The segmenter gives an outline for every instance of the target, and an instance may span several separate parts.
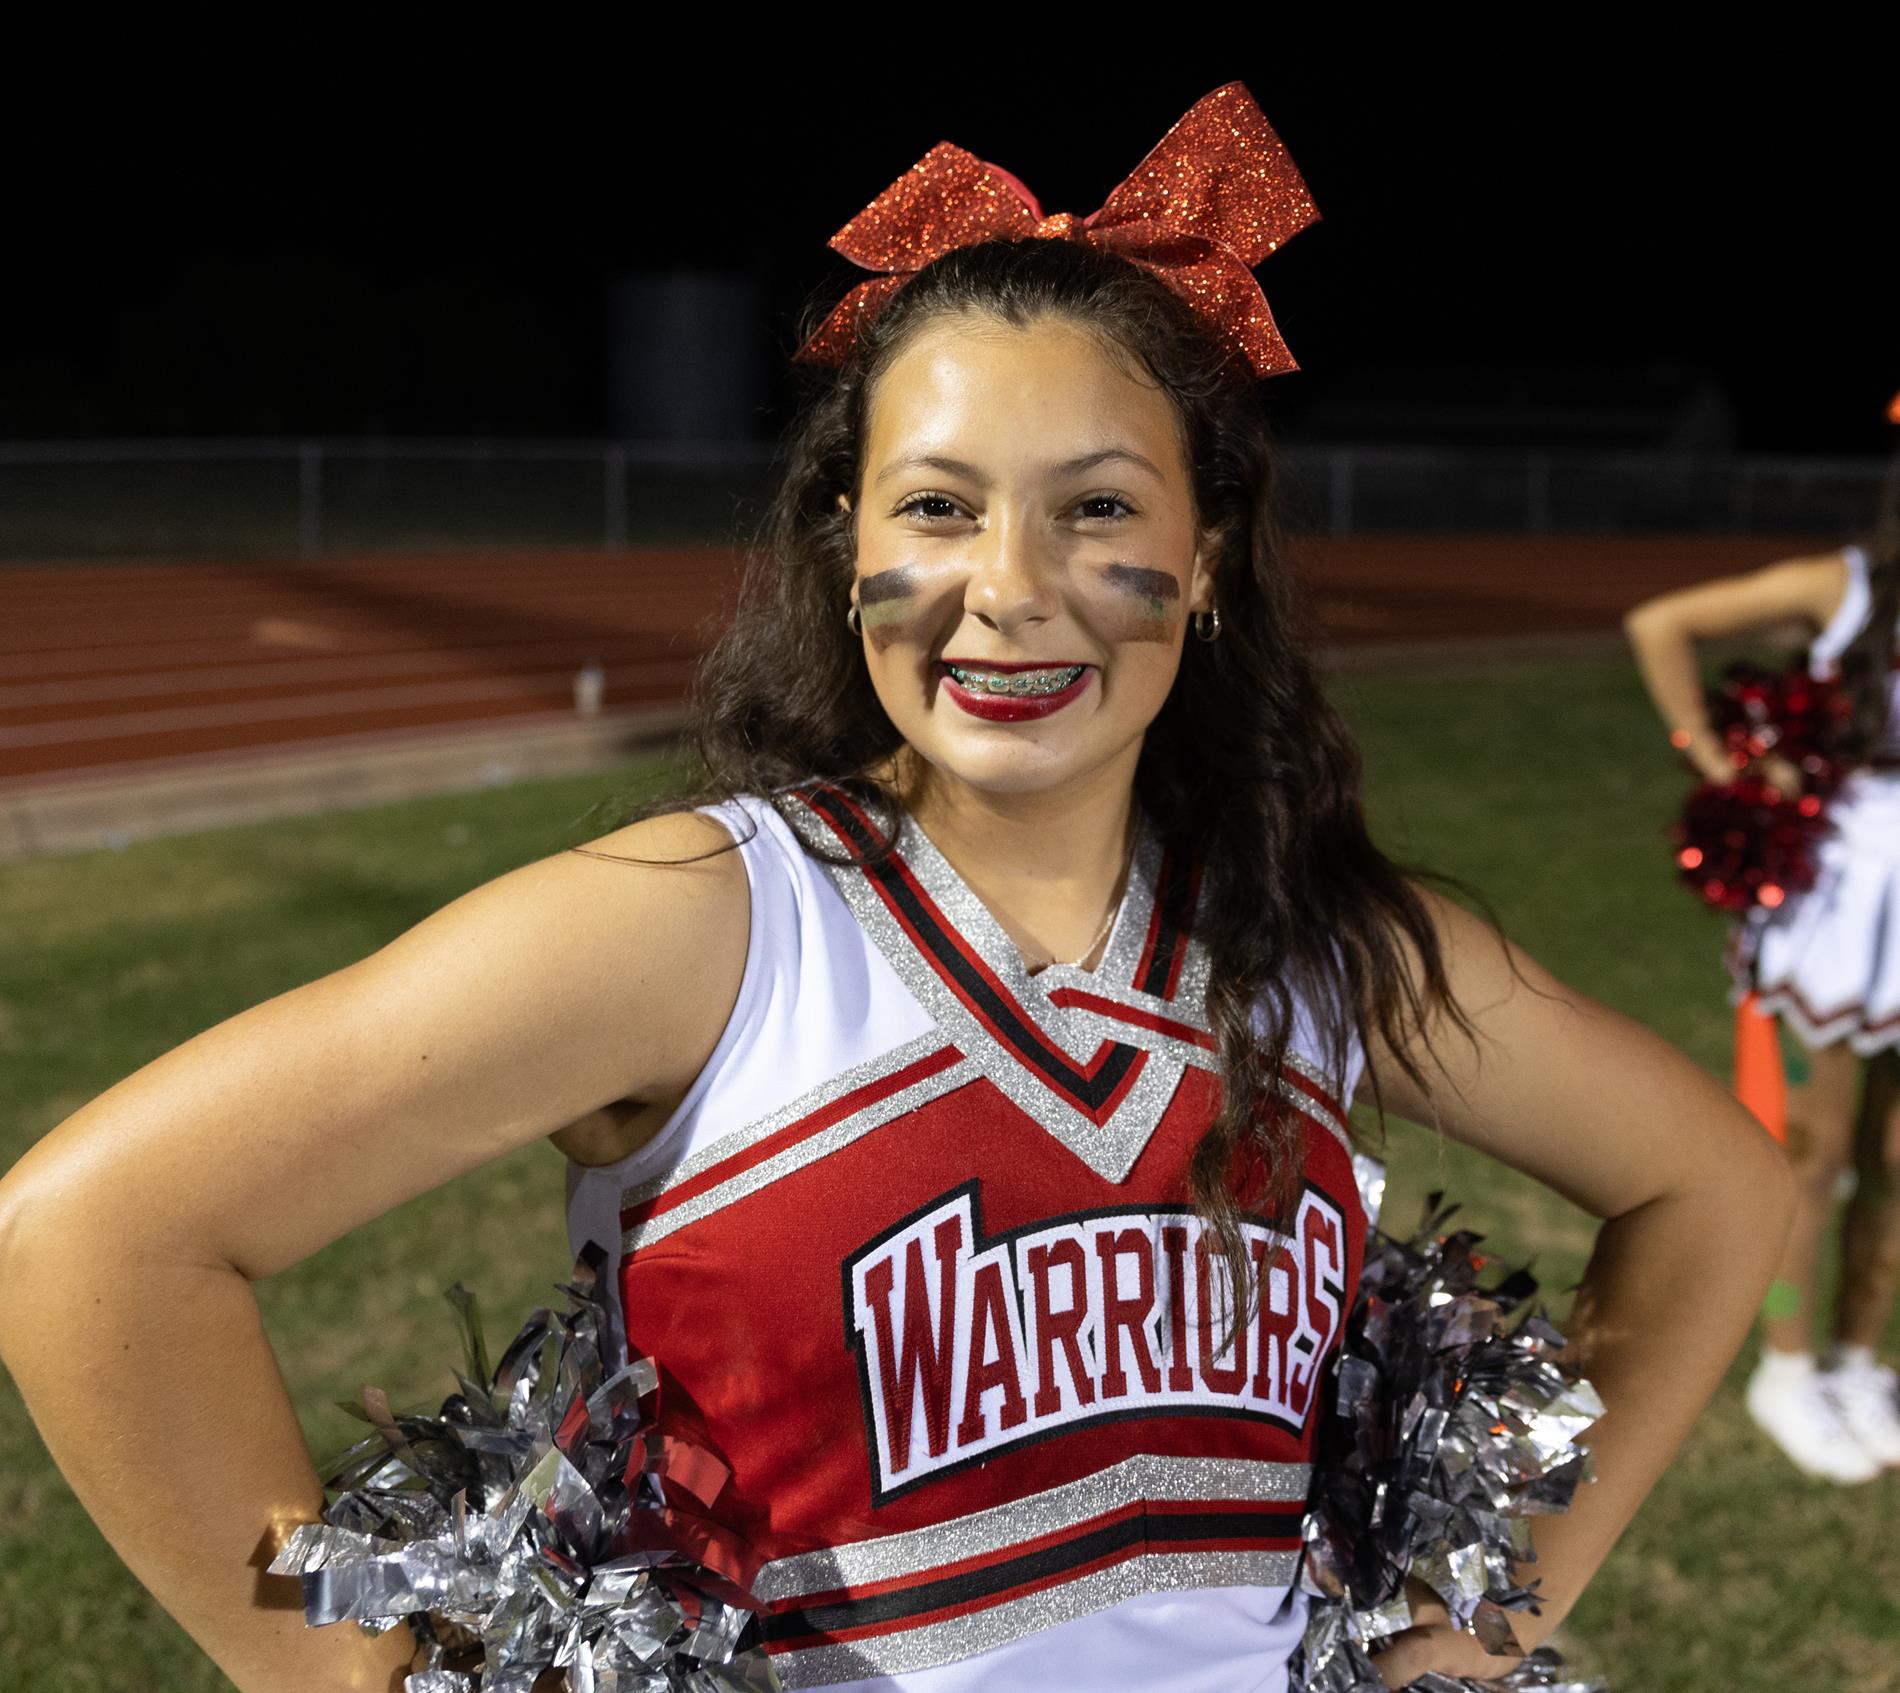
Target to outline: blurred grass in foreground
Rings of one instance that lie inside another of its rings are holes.
[[[110,1083],[193,1033],[261,999],[348,963],[482,880],[602,831],[620,797],[651,792],[669,778],[657,762],[626,772],[242,828],[0,869],[10,945],[0,960],[0,1166]],[[1358,672],[1337,679],[1336,695],[1363,738],[1376,832],[1394,855],[1464,876],[1491,900],[1513,936],[1557,975],[1643,1020],[1714,1070],[1726,1066],[1728,1015],[1716,959],[1722,931],[1675,886],[1660,832],[1684,784],[1626,664],[1595,659],[1457,671]],[[1900,1555],[1893,1530],[1896,1477],[1850,1491],[1804,1481],[1755,1433],[1739,1406],[1743,1359],[1564,1632],[1568,1650],[1622,1693],[1892,1693],[1900,1688]],[[480,1292],[496,1343],[566,1270],[561,1159],[546,1145],[526,1149],[371,1224],[258,1290],[312,1446],[325,1457],[359,1429],[333,1406],[374,1381],[400,1402],[439,1399],[456,1346],[442,1290],[458,1278]],[[207,1693],[227,1685],[117,1564],[51,1468],[10,1383],[0,1391],[0,1678],[8,1690]],[[1387,1224],[1409,1228],[1430,1188],[1447,1187],[1503,1255],[1531,1257],[1552,1293],[1575,1283],[1590,1245],[1591,1220],[1529,1181],[1406,1125],[1392,1127]]]

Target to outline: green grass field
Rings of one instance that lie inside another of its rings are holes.
[[[599,832],[599,804],[665,780],[656,766],[633,771],[141,844],[120,853],[23,863],[0,870],[8,942],[0,968],[0,1166],[111,1082],[215,1020],[360,956],[460,892],[510,867]],[[1364,740],[1376,830],[1389,852],[1466,877],[1493,901],[1511,933],[1557,975],[1647,1022],[1712,1069],[1725,1065],[1728,1017],[1716,960],[1722,930],[1674,885],[1660,833],[1684,783],[1626,665],[1590,659],[1459,673],[1359,673],[1341,679],[1337,693]],[[1569,1652],[1625,1693],[1889,1693],[1900,1688],[1900,1476],[1848,1491],[1802,1480],[1754,1431],[1740,1409],[1738,1367],[1563,1634]],[[561,1160],[546,1146],[528,1149],[382,1219],[258,1290],[313,1446],[325,1456],[357,1429],[333,1404],[376,1382],[400,1402],[440,1398],[455,1345],[441,1289],[459,1278],[481,1292],[494,1340],[565,1271]],[[0,1383],[0,1686],[12,1693],[194,1693],[227,1685],[119,1567],[48,1463],[16,1394]],[[1503,1253],[1532,1256],[1550,1289],[1573,1284],[1589,1251],[1590,1220],[1515,1174],[1401,1126],[1393,1131],[1388,1223],[1410,1223],[1428,1188],[1448,1187]]]

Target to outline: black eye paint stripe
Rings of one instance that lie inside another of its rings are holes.
[[[1109,585],[1135,597],[1166,601],[1177,601],[1180,596],[1179,580],[1169,572],[1123,563],[1111,563],[1103,568],[1102,577]]]
[[[919,573],[915,566],[899,565],[888,570],[861,577],[858,583],[859,602],[861,606],[874,606],[890,601],[910,597],[916,592]]]

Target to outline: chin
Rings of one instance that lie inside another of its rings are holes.
[[[927,743],[912,743],[916,751],[938,772],[979,791],[996,794],[1028,794],[1059,788],[1098,769],[1106,759],[1101,749],[1080,746],[1063,736],[1064,744],[1033,740],[1019,732],[989,736],[957,735],[949,746],[936,736]]]

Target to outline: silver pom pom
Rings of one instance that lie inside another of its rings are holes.
[[[1412,1626],[1403,1584],[1420,1579],[1443,1601],[1454,1623],[1501,1656],[1499,1675],[1479,1681],[1426,1674],[1409,1685],[1420,1693],[1601,1693],[1604,1684],[1567,1677],[1559,1655],[1545,1647],[1521,1656],[1506,1613],[1536,1609],[1535,1587],[1517,1584],[1516,1565],[1534,1559],[1529,1518],[1568,1509],[1576,1487],[1590,1476],[1589,1454],[1575,1442],[1604,1412],[1595,1390],[1560,1367],[1565,1338],[1532,1303],[1538,1284],[1525,1270],[1495,1277],[1469,1231],[1439,1236],[1454,1210],[1433,1194],[1422,1230],[1404,1243],[1374,1230],[1337,1369],[1334,1415],[1322,1432],[1313,1507],[1306,1521],[1302,1584],[1311,1598],[1308,1629],[1293,1663],[1293,1685],[1303,1693],[1385,1693],[1370,1653],[1377,1643]]]
[[[394,1415],[379,1390],[367,1390],[360,1413],[376,1432],[338,1460],[327,1480],[324,1523],[298,1528],[270,1568],[301,1577],[307,1623],[352,1621],[376,1633],[405,1622],[429,1648],[427,1666],[406,1678],[406,1693],[529,1693],[542,1674],[558,1669],[571,1693],[768,1693],[779,1684],[762,1648],[748,1640],[756,1559],[711,1513],[730,1473],[715,1453],[655,1428],[654,1396],[662,1391],[661,1372],[647,1359],[607,1373],[609,1312],[600,1278],[606,1255],[591,1246],[575,1267],[567,1311],[535,1311],[490,1373],[474,1299],[458,1286],[448,1295],[461,1320],[468,1361],[458,1392],[434,1416]]]

